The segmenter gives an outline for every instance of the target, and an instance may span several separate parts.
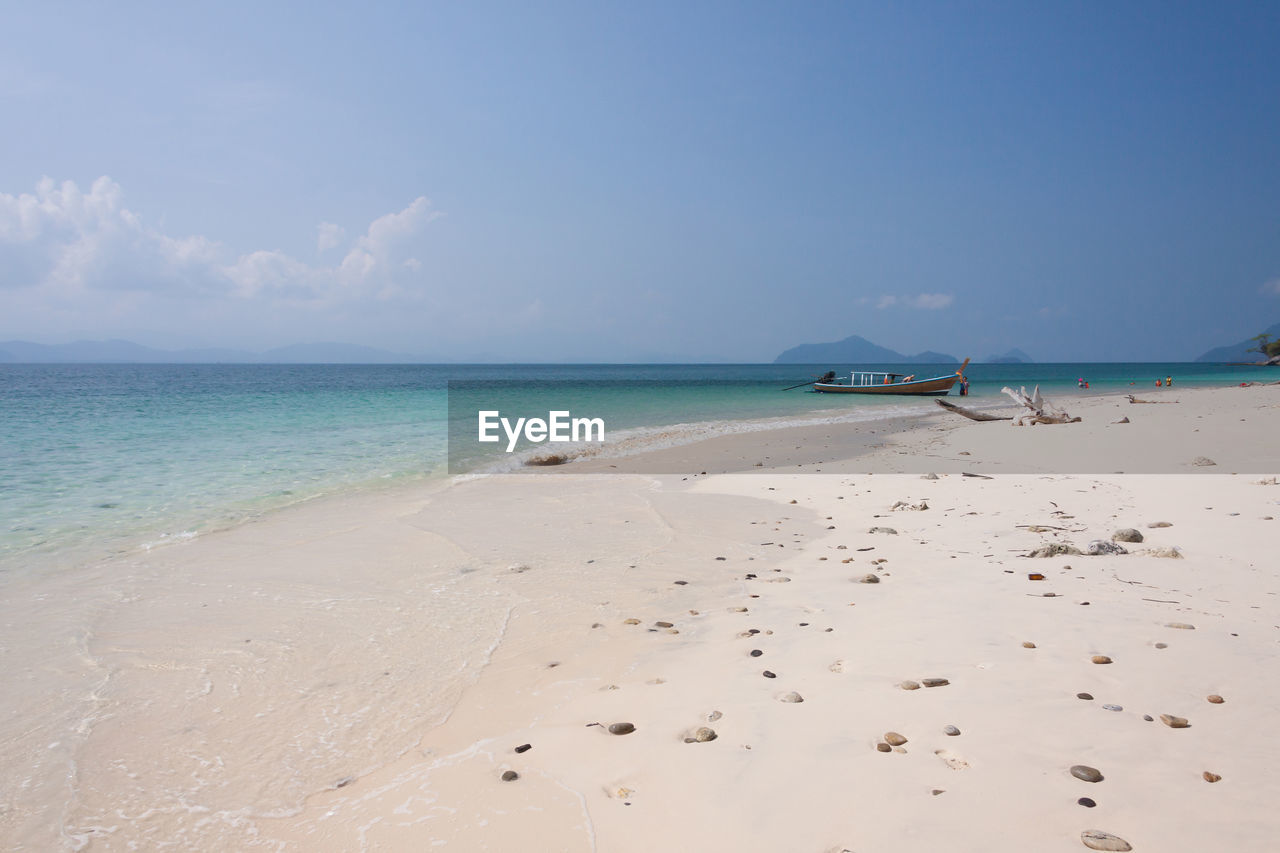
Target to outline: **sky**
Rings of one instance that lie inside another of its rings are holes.
[[[120,338],[163,348],[222,346],[254,350],[323,340],[359,344],[440,360],[763,362],[795,344],[860,336],[905,353],[933,350],[979,359],[1017,346],[1039,361],[1190,360],[1211,347],[1243,340],[1280,319],[1280,3],[683,2],[679,3],[3,3],[0,85],[0,338],[52,343]]]

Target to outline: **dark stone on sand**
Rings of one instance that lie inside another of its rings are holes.
[[[1149,722],[1150,722],[1154,721],[1153,717],[1149,715],[1145,714],[1143,716],[1143,720]]]
[[[1086,692],[1076,693],[1078,699],[1087,700],[1092,700],[1094,699],[1093,695]]]
[[[754,649],[750,651],[750,656],[754,657],[758,657],[762,655],[763,651],[758,649]]]
[[[1086,797],[1082,797],[1077,800],[1078,804],[1087,808],[1093,808],[1096,806],[1096,802],[1090,798]]]
[[[1213,694],[1206,697],[1207,701],[1213,704],[1223,704],[1225,701],[1221,695]]]
[[[1190,727],[1188,720],[1178,716],[1166,714],[1161,714],[1160,719],[1165,725],[1171,728],[1185,728]]]
[[[1069,770],[1070,774],[1076,778],[1086,782],[1095,783],[1102,781],[1104,777],[1097,769],[1086,765],[1074,765]]]
[[[663,628],[669,628],[674,627],[673,623],[665,621],[658,621],[654,623],[656,627]]]
[[[519,774],[516,771],[508,770],[502,773],[501,778],[504,782],[514,781],[519,778]]]
[[[632,733],[636,730],[634,725],[628,722],[619,722],[608,725],[608,730],[611,734],[618,735],[624,735]]]
[[[1091,658],[1092,663],[1097,664],[1110,664],[1114,661],[1106,655],[1096,655]]]
[[[515,753],[523,753],[528,751],[532,748],[531,744],[525,743],[514,748]]]
[[[944,733],[948,736],[959,736],[961,733],[957,727],[953,725],[948,725],[943,728]]]
[[[1213,783],[1220,781],[1222,777],[1218,774],[1205,770],[1202,776],[1206,782]]]
[[[686,581],[682,580],[679,580],[672,582],[676,585],[686,585],[689,583]]]
[[[880,584],[880,578],[876,575],[872,574],[868,574],[859,579],[859,583],[868,584]]]
[[[356,780],[356,776],[347,776],[338,780],[334,785],[335,788],[342,788],[351,784]]]
[[[877,743],[876,748],[878,751],[886,753],[891,752],[892,748],[889,744],[884,742],[879,742],[881,743]]]
[[[949,680],[945,678],[924,678],[921,683],[922,683],[924,687],[929,688],[949,685]]]
[[[762,674],[764,677],[772,679],[777,677],[775,673],[771,672],[772,671],[765,670]]]

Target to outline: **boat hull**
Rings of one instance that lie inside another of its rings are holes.
[[[959,373],[951,376],[884,384],[850,385],[815,383],[813,387],[815,391],[823,393],[896,395],[929,396],[947,395],[960,377]]]

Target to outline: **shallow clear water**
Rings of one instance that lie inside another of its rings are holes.
[[[931,409],[928,399],[822,395],[781,388],[835,370],[891,368],[924,376],[951,373],[952,365],[58,365],[0,364],[0,572],[28,569],[160,542],[231,524],[287,504],[322,495],[447,474],[447,423],[473,430],[476,397],[500,382],[506,389],[503,405],[532,414],[554,407],[605,420],[611,432],[634,436],[676,424],[692,426],[662,432],[667,442],[742,428],[742,421],[813,419],[834,415],[875,417]],[[1024,364],[969,366],[972,397],[994,401],[1003,385],[1040,385],[1048,395],[1078,395],[1077,377],[1088,378],[1091,393],[1152,389],[1156,378],[1173,375],[1178,387],[1275,379],[1275,370],[1199,364]],[[472,471],[503,459],[500,446],[462,457],[462,468]]]

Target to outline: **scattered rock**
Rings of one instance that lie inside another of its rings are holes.
[[[908,680],[900,683],[899,687],[904,690],[916,690],[920,688],[920,684],[914,681]]]
[[[1195,630],[1195,626],[1189,623],[1175,622],[1166,623],[1166,627],[1185,630]]]
[[[804,702],[803,697],[797,692],[793,691],[778,697],[778,701],[785,703],[800,703]]]
[[[707,727],[700,727],[692,733],[685,736],[684,743],[696,743],[709,742],[715,740],[718,736],[714,729]]]
[[[1160,548],[1147,549],[1144,553],[1149,556],[1161,558],[1182,559],[1183,555],[1177,547],[1158,547]]]
[[[921,479],[930,480],[938,480],[939,478],[937,474],[931,472],[921,476]]]
[[[519,753],[523,753],[528,751],[532,748],[531,744],[525,743],[514,748],[514,752]]]
[[[1091,658],[1092,663],[1097,664],[1110,664],[1113,662],[1112,659],[1107,656],[1103,655],[1096,655]]]
[[[1077,548],[1071,545],[1064,543],[1048,543],[1037,548],[1030,552],[1027,556],[1037,558],[1047,558],[1062,555],[1080,555],[1083,553]]]
[[[1159,719],[1166,725],[1172,728],[1184,728],[1189,727],[1189,723],[1187,719],[1173,715],[1165,714],[1161,714]]]
[[[509,566],[508,571],[515,573],[522,573],[531,569],[527,564],[513,564]]]
[[[1164,649],[1168,648],[1167,643],[1162,642],[1158,642],[1153,645],[1157,649]]]
[[[959,736],[961,733],[959,729],[953,725],[948,725],[943,728],[943,732],[948,736]]]
[[[753,657],[758,657],[763,655],[763,651],[758,649],[752,649],[749,654]]]
[[[1118,705],[1114,704],[1105,704],[1101,706],[1105,710],[1116,712],[1123,711],[1123,706]]]
[[[634,618],[629,618],[624,620],[624,624],[629,625],[639,625],[641,620]]]
[[[1094,699],[1093,695],[1086,692],[1076,693],[1078,699],[1090,701]]]
[[[712,722],[719,720],[724,715],[716,709],[707,715],[707,721]]]
[[[1077,800],[1078,804],[1087,808],[1093,808],[1096,806],[1096,802],[1090,798],[1086,797],[1082,797]]]
[[[608,725],[607,729],[611,734],[618,735],[624,735],[632,733],[636,730],[635,726],[628,722],[619,722]]]
[[[770,671],[766,670],[761,674],[765,677],[771,679],[776,678],[776,674]]]
[[[674,627],[673,623],[665,621],[658,621],[654,623],[656,627],[661,628],[670,628]]]
[[[1118,420],[1111,423],[1113,424],[1127,424],[1131,421],[1125,416]]]
[[[1153,721],[1153,717],[1148,714],[1144,714],[1143,716],[1143,720],[1148,722],[1152,722]]]
[[[1086,782],[1095,783],[1102,781],[1104,777],[1097,769],[1086,765],[1074,765],[1069,770],[1070,774],[1076,778]]]
[[[1172,527],[1173,525],[1171,523],[1164,521],[1159,521],[1146,524],[1149,529],[1155,529]]]
[[[1208,702],[1214,704],[1223,704],[1225,701],[1221,695],[1213,694],[1206,697]]]
[[[341,779],[334,783],[334,788],[340,788],[345,787],[353,783],[357,777],[352,775],[341,778]]]
[[[859,579],[859,583],[868,584],[876,584],[880,583],[880,578],[874,574],[868,574]]]
[[[876,526],[869,528],[868,533],[874,534],[879,533],[895,535],[899,534],[896,529],[889,527]]]
[[[1114,542],[1103,540],[1092,540],[1087,547],[1087,553],[1094,556],[1103,555],[1121,555],[1129,553],[1124,547]]]
[[[743,613],[748,612],[748,608],[744,606],[738,606],[729,608],[730,612],[734,612]]]
[[[1203,771],[1202,777],[1206,782],[1213,783],[1220,781],[1222,777],[1218,774],[1207,771]]]
[[[924,687],[929,688],[948,685],[950,683],[948,679],[944,678],[925,678],[921,680]]]
[[[1117,529],[1112,535],[1113,541],[1123,542],[1140,543],[1144,541],[1143,534],[1138,530],[1131,528]]]
[[[1081,839],[1083,844],[1090,849],[1102,851],[1114,851],[1118,853],[1124,853],[1133,849],[1129,843],[1123,839],[1112,834],[1096,830],[1087,830],[1081,833]]]
[[[881,752],[886,753],[891,752],[892,748],[888,743],[880,742],[876,744],[876,749]]]
[[[1200,456],[1194,459],[1191,464],[1194,466],[1203,467],[1214,466],[1218,463],[1208,457]]]
[[[908,739],[904,736],[896,732],[891,731],[884,734],[884,741],[893,746],[900,746],[908,742]]]
[[[515,781],[519,778],[519,774],[512,770],[507,770],[501,774],[501,780],[505,782]]]
[[[1028,649],[1033,649],[1038,648],[1034,642],[1027,641],[1022,642],[1022,647]]]

